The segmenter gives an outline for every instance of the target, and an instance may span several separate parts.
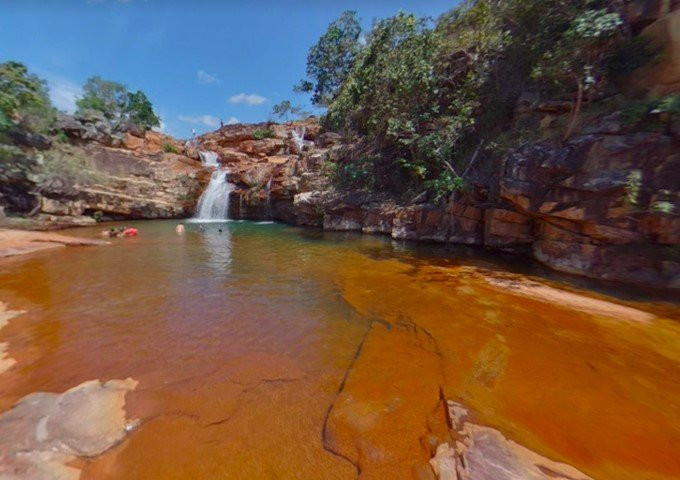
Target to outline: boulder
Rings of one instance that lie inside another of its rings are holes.
[[[341,135],[333,132],[326,132],[319,135],[316,141],[316,145],[322,148],[327,148],[340,143],[341,139]]]
[[[16,127],[9,130],[9,135],[14,144],[39,150],[48,150],[52,145],[52,140],[46,136],[36,133],[30,132]]]
[[[650,24],[641,33],[650,38],[657,44],[664,46],[662,62],[658,62],[642,67],[631,75],[627,88],[631,91],[643,89],[649,91],[651,96],[658,97],[680,92],[680,8],[664,15]],[[650,18],[655,18],[653,13]],[[660,1],[657,3],[666,3]]]

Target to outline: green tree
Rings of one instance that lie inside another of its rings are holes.
[[[132,93],[121,83],[105,80],[98,76],[88,78],[83,88],[84,96],[76,101],[79,114],[86,110],[95,110],[103,113],[106,118],[113,120],[128,120],[143,127],[150,128],[160,125],[160,119],[155,113],[152,105],[145,93],[140,90]]]
[[[302,80],[295,88],[296,92],[312,92],[312,101],[315,105],[326,106],[331,103],[350,71],[354,62],[355,57],[360,50],[360,43],[359,39],[361,32],[360,22],[356,11],[345,11],[339,18],[332,22],[316,44],[310,48],[307,59],[307,75],[310,80]]]
[[[273,106],[272,113],[280,118],[284,118],[284,116],[287,121],[292,108],[291,102],[289,100],[285,100]]]
[[[12,125],[17,124],[27,129],[42,132],[48,129],[54,121],[55,113],[48,96],[46,82],[35,75],[30,73],[24,65],[18,62],[10,61],[0,64],[0,131],[9,129]]]
[[[288,121],[290,115],[301,117],[308,117],[311,113],[304,111],[302,107],[298,105],[292,105],[289,100],[284,100],[279,103],[275,105],[272,110],[272,113],[280,118],[285,118],[286,121]]]
[[[142,91],[139,90],[134,93],[128,93],[128,99],[125,112],[129,119],[129,120],[138,125],[148,128],[160,126],[160,118],[155,113],[151,103]]]
[[[126,109],[128,102],[128,91],[125,86],[117,82],[109,81],[105,80],[98,76],[88,78],[83,88],[84,96],[76,101],[78,112],[82,112],[86,110],[94,110],[102,112],[108,119],[116,119],[122,117]]]

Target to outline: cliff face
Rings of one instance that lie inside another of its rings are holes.
[[[680,238],[680,132],[675,125],[663,125],[654,131],[642,131],[636,126],[625,125],[619,113],[590,118],[569,141],[540,140],[506,152],[491,176],[479,174],[466,191],[458,192],[442,205],[415,200],[400,203],[385,194],[339,189],[329,181],[333,164],[343,161],[354,146],[341,144],[338,134],[321,133],[314,123],[265,126],[228,126],[200,138],[202,148],[216,151],[230,172],[229,179],[234,185],[230,209],[232,218],[271,219],[332,230],[358,231],[385,234],[397,239],[460,243],[525,253],[556,270],[598,278],[680,289],[680,260],[677,255]],[[545,123],[545,106],[525,107],[523,114],[535,116],[537,121]],[[304,125],[306,134],[303,152],[299,151],[291,136],[293,131],[300,131]],[[271,128],[272,138],[253,140],[254,131]]]
[[[41,228],[54,228],[95,223],[95,218],[109,219],[181,218],[191,215],[199,195],[210,174],[203,168],[196,152],[170,137],[156,132],[139,129],[132,125],[112,125],[98,115],[86,117],[62,116],[56,128],[61,132],[61,142],[17,137],[17,142],[23,146],[5,149],[0,162],[0,203],[5,215],[22,217]]]

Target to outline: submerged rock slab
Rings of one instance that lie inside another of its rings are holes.
[[[113,380],[103,383],[99,380],[87,381],[60,394],[44,392],[33,393],[23,398],[11,409],[0,416],[0,479],[62,480],[79,478],[81,470],[69,465],[79,457],[93,457],[99,455],[123,439],[136,423],[127,422],[124,409],[126,393],[136,387],[138,381],[128,378],[124,380]]]
[[[109,244],[106,241],[74,237],[44,232],[12,230],[8,229],[0,229],[0,258],[30,253],[53,248],[59,248],[65,246],[95,246]]]
[[[13,366],[16,362],[15,360],[7,355],[7,342],[0,342],[0,375]],[[8,310],[6,304],[0,301],[0,331],[9,321],[9,320],[22,313],[21,311],[14,311]]]
[[[588,476],[568,465],[556,462],[542,456],[508,439],[500,432],[492,428],[474,424],[467,421],[467,411],[462,405],[449,401],[447,405],[452,426],[456,431],[457,440],[452,448],[447,442],[439,445],[435,455],[430,462],[439,479],[446,480],[593,480]]]

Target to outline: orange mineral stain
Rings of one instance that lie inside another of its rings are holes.
[[[573,466],[597,480],[680,479],[680,308],[667,304],[624,301],[540,277],[512,273],[513,265],[462,255],[442,256],[400,248],[384,238],[314,232],[281,226],[244,223],[210,226],[203,232],[189,223],[183,236],[175,235],[176,222],[136,222],[141,235],[133,239],[113,239],[111,246],[59,249],[0,261],[0,301],[13,311],[23,311],[0,329],[0,342],[14,363],[0,377],[0,414],[26,395],[38,391],[63,392],[85,381],[134,378],[138,385],[125,396],[126,417],[140,421],[121,442],[95,458],[80,460],[81,478],[104,479],[308,479],[390,478],[418,479],[439,442],[452,440],[444,407],[447,399],[467,406],[478,424],[496,428],[509,438],[541,455]],[[98,230],[79,229],[73,235],[97,238]]]

